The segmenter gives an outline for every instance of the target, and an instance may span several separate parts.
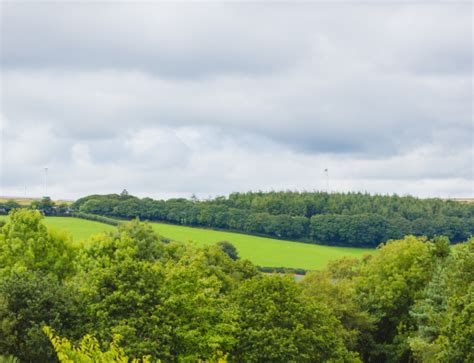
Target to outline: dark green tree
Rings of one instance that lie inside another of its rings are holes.
[[[221,241],[216,244],[222,249],[222,251],[225,253],[233,260],[238,260],[239,258],[238,252],[235,246],[231,243],[227,241]]]

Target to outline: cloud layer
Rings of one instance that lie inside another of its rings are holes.
[[[203,197],[235,191],[281,189],[326,189],[323,170],[330,169],[330,190],[356,190],[383,193],[415,194],[419,196],[464,197],[473,195],[472,3],[437,4],[369,3],[230,4],[88,3],[2,3],[1,165],[1,195],[44,194],[43,167],[48,167],[48,193],[57,198],[72,198],[91,193],[120,192],[124,187],[134,194],[160,197],[197,195]]]

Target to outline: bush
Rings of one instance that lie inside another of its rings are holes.
[[[118,220],[102,216],[87,213],[81,212],[73,212],[75,213],[71,213],[71,217],[81,218],[82,219],[100,222],[103,223],[115,226],[118,226],[124,222]]]
[[[304,275],[309,271],[301,268],[297,268],[277,267],[263,267],[259,266],[258,268],[261,272],[268,273],[284,273],[291,274]]]

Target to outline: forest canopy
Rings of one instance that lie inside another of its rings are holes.
[[[469,204],[437,199],[420,199],[413,197],[374,195],[359,193],[287,192],[250,192],[231,194],[227,197],[218,197],[210,200],[184,199],[154,200],[150,198],[138,198],[127,194],[93,195],[79,199],[71,206],[75,211],[104,216],[128,219],[137,218],[152,221],[162,221],[176,224],[233,230],[248,233],[321,244],[361,247],[375,247],[379,244],[391,239],[400,239],[407,235],[426,236],[430,238],[443,235],[455,243],[467,240],[474,232],[474,204]]]
[[[194,245],[175,242],[164,243],[148,224],[134,221],[120,225],[116,231],[98,235],[82,244],[74,244],[68,236],[44,227],[42,214],[37,211],[21,209],[11,212],[9,219],[0,231],[0,358],[30,362],[80,361],[135,362],[181,361],[236,362],[381,362],[472,362],[474,358],[473,336],[474,326],[474,239],[450,247],[447,237],[427,238],[411,236],[382,244],[377,254],[360,259],[349,258],[333,261],[325,270],[311,272],[299,283],[287,274],[263,274],[250,262],[228,254],[229,246],[215,245],[199,248]]]

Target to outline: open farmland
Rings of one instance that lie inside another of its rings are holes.
[[[221,241],[229,241],[236,247],[241,257],[249,259],[254,263],[261,266],[302,268],[309,269],[317,269],[325,267],[329,261],[345,256],[357,257],[361,257],[367,253],[373,252],[373,249],[354,248],[326,246],[274,239],[237,233],[219,231],[159,223],[152,223],[154,229],[161,235],[174,240],[183,241],[193,241],[200,245],[213,243]]]
[[[104,232],[111,231],[115,229],[113,226],[98,222],[68,217],[46,217],[45,222],[46,226],[54,228],[60,230],[67,231],[72,237],[74,241],[81,241],[85,240],[93,235]],[[5,220],[9,217],[5,216],[0,216],[0,220]]]
[[[324,268],[329,261],[345,256],[360,257],[367,253],[373,252],[375,250],[354,248],[325,246],[280,240],[236,233],[158,223],[152,223],[154,230],[162,236],[174,240],[185,242],[192,241],[199,245],[211,244],[221,241],[228,241],[235,245],[241,257],[248,259],[259,266],[278,267],[286,267],[310,269],[317,269]],[[68,231],[76,242],[84,240],[95,234],[107,231],[113,231],[115,227],[98,222],[67,217],[46,217],[45,222],[48,227]],[[3,220],[7,216],[0,216]]]

